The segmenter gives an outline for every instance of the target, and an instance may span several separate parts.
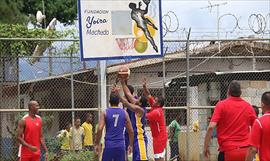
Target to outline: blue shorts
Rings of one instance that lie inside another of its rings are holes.
[[[125,147],[113,148],[106,148],[105,146],[102,157],[102,161],[125,161]]]
[[[147,160],[148,160],[147,153],[147,139],[141,140],[135,139],[134,142],[133,150],[133,154],[132,161]]]

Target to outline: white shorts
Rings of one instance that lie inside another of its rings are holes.
[[[154,158],[157,159],[161,158],[165,158],[165,148],[164,151],[160,153],[156,154],[154,154]]]
[[[21,155],[21,150],[22,146],[20,143],[19,148],[18,155],[19,159]]]

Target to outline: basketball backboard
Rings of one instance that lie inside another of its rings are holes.
[[[113,59],[119,59],[127,57],[155,57],[163,55],[162,40],[161,4],[161,0],[126,0],[122,1],[108,0],[96,1],[98,0],[78,0],[79,13],[80,48],[82,61],[94,59],[98,60]]]

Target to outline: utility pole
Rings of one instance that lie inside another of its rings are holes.
[[[227,3],[227,2],[216,4],[211,4],[210,0],[209,2],[208,0],[209,5],[205,7],[199,8],[202,9],[209,9],[211,14],[213,8],[216,7],[217,7],[217,39],[219,40],[220,38],[220,33],[219,18],[219,11],[220,13],[219,8],[220,6],[228,4]],[[219,42],[219,53],[220,51],[220,41],[217,42]]]

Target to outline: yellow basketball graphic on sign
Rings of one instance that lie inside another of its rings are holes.
[[[140,53],[144,53],[148,47],[148,42],[143,42],[137,39],[136,39],[134,43],[134,47],[137,52]]]
[[[148,40],[145,35],[143,31],[141,30],[143,29],[138,28],[136,23],[134,23],[133,27],[133,31],[137,39],[142,42],[148,42]],[[153,36],[154,38],[154,36],[156,32],[156,31],[153,27],[148,24],[147,23],[147,27],[149,32],[152,38]],[[147,18],[151,23],[155,24],[153,19],[151,17],[147,16],[144,17]]]

